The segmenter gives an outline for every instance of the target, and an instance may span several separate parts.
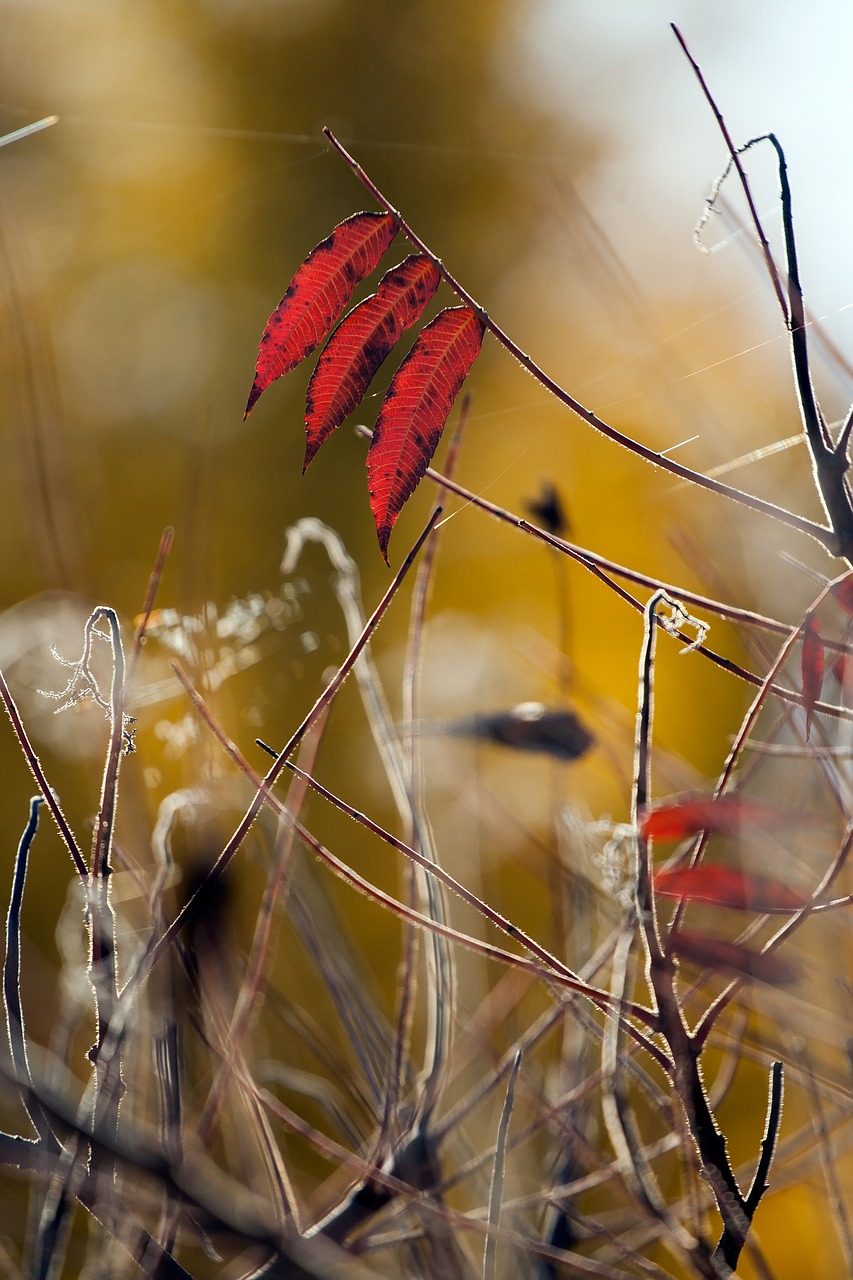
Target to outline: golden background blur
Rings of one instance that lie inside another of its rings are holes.
[[[365,445],[346,424],[302,477],[302,404],[311,361],[268,390],[245,425],[241,420],[262,328],[299,262],[341,219],[371,203],[319,132],[330,125],[420,235],[514,340],[578,399],[619,429],[703,472],[798,433],[799,423],[784,334],[770,289],[731,223],[706,234],[726,250],[702,257],[690,237],[725,150],[659,6],[513,0],[477,5],[355,0],[4,0],[0,5],[0,133],[53,113],[58,124],[0,151],[0,431],[0,659],[51,781],[84,845],[96,805],[107,726],[89,705],[61,713],[39,693],[68,679],[49,652],[78,657],[84,619],[97,602],[117,609],[131,637],[163,528],[176,531],[159,594],[160,627],[146,645],[131,709],[138,719],[137,753],[125,762],[118,842],[145,866],[150,831],[163,797],[201,777],[221,787],[221,806],[186,855],[210,860],[249,794],[194,719],[168,665],[177,650],[228,733],[260,769],[255,735],[281,746],[348,647],[325,553],[312,546],[286,583],[279,572],[287,527],[311,515],[335,528],[358,565],[368,612],[390,581],[373,534],[364,475]],[[428,800],[439,846],[460,879],[479,877],[525,926],[578,965],[575,941],[556,938],[540,842],[550,833],[555,795],[584,821],[628,819],[641,620],[586,573],[455,499],[448,503],[425,642],[422,715],[433,721],[568,696],[598,739],[595,751],[568,769],[433,735],[427,741]],[[457,474],[461,484],[521,515],[550,480],[565,500],[574,540],[628,566],[795,623],[816,589],[780,557],[785,550],[830,576],[839,570],[813,544],[707,494],[685,489],[597,436],[553,400],[489,336],[468,383],[472,404]],[[788,99],[802,29],[798,6],[686,6],[676,15],[740,141],[771,126],[787,139],[773,106]],[[661,641],[656,730],[660,793],[706,784],[718,774],[750,691]],[[28,1029],[46,1045],[59,1001],[56,930],[71,879],[67,855],[45,818],[34,849],[24,916]],[[823,205],[844,204],[849,178],[824,167],[822,192],[791,163],[807,300],[813,262],[829,333],[851,352],[841,247]],[[832,1275],[838,1259],[820,1218],[819,1173],[811,1187],[764,1202],[757,1224],[776,1276]],[[394,810],[353,689],[346,686],[324,745],[319,774],[351,802],[391,826]],[[815,519],[819,513],[804,449],[796,446],[723,477]],[[2,749],[0,883],[6,883],[33,784],[8,725]],[[339,894],[391,1003],[399,930],[376,907]],[[323,839],[391,889],[398,877],[350,824],[314,804],[310,816]],[[404,591],[379,633],[375,651],[396,718],[409,609]],[[793,156],[840,121],[807,79]],[[827,417],[843,417],[851,391],[850,370],[816,350]],[[398,566],[435,498],[426,481],[395,529],[390,558]],[[829,2],[808,9],[826,47],[849,47],[849,21]],[[761,209],[776,232],[775,181],[769,157],[755,160]],[[742,1156],[755,1152],[763,1105],[756,1075]],[[232,929],[253,918],[258,887],[246,870]],[[371,424],[394,360],[381,371],[356,419]],[[715,622],[709,644],[746,661],[735,631]],[[266,593],[281,601],[280,626],[252,621]],[[788,1221],[784,1249],[773,1248],[775,1222]],[[13,1220],[0,1211],[0,1234],[14,1237]],[[444,285],[430,312],[454,302]]]

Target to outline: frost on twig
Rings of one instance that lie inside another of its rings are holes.
[[[50,646],[51,654],[57,662],[72,673],[63,689],[57,691],[38,689],[40,695],[60,703],[54,714],[64,712],[84,701],[91,701],[103,711],[106,719],[111,720],[115,709],[110,701],[101,693],[97,677],[92,668],[93,641],[97,638],[113,647],[113,638],[109,631],[101,630],[97,624],[105,611],[99,607],[88,619],[85,627],[83,652],[78,660],[70,660],[62,657],[54,644]],[[122,748],[125,755],[135,752],[135,718],[122,711]]]
[[[695,638],[680,650],[682,655],[693,651],[703,644],[709,632],[709,624],[693,615],[679,602],[663,594],[661,604],[670,610],[668,617],[658,613],[657,617],[661,626],[667,633],[675,638],[684,639],[683,628],[688,627],[695,631]]]

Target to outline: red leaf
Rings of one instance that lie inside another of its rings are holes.
[[[725,794],[719,797],[690,796],[675,802],[662,804],[646,812],[641,821],[640,832],[643,837],[664,840],[678,840],[702,831],[727,833],[736,833],[745,826],[755,825],[765,827],[786,826],[811,820],[807,815],[792,812],[772,803],[749,799],[737,794]]]
[[[438,287],[441,275],[430,259],[423,255],[412,255],[384,276],[375,294],[354,308],[333,333],[321,355],[308,386],[305,421],[307,437],[303,474],[321,445],[359,404],[372,378],[404,331],[417,321]]]
[[[832,670],[834,677],[840,686],[845,687],[850,678],[851,668],[850,655],[845,653],[839,653],[832,664]]]
[[[353,215],[336,226],[331,234],[314,248],[296,272],[280,303],[268,321],[260,343],[254,379],[244,416],[245,421],[262,392],[276,379],[292,369],[324,339],[345,308],[358,283],[374,270],[396,235],[398,227],[393,215],[365,212]]]
[[[406,500],[411,496],[429,464],[456,396],[481,348],[485,324],[473,309],[462,307],[442,311],[421,333],[394,376],[380,410],[367,458],[368,480],[371,506],[383,557],[388,564],[387,549],[392,529]]]
[[[821,695],[825,666],[825,658],[821,632],[816,618],[813,614],[808,617],[804,630],[802,648],[802,686],[806,715],[806,741],[809,739],[814,708]]]
[[[741,871],[726,867],[703,864],[692,868],[686,867],[663,869],[656,872],[654,880],[656,890],[661,896],[697,900],[736,909],[751,910],[767,913],[791,913],[803,908],[808,900],[780,882],[766,877],[747,875]]]
[[[853,574],[848,574],[831,589],[831,594],[846,612],[853,614]]]
[[[670,935],[670,949],[678,957],[700,967],[761,981],[775,985],[788,985],[796,981],[799,975],[796,967],[776,954],[771,952],[757,953],[739,944],[688,931],[679,930]]]

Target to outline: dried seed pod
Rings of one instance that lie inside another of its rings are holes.
[[[475,738],[509,747],[520,751],[542,753],[563,761],[573,761],[583,755],[594,742],[594,737],[573,711],[565,709],[549,709],[539,702],[523,702],[506,711],[472,716],[456,721],[429,723],[417,727],[417,732]]]

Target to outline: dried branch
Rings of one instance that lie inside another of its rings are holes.
[[[519,348],[449,271],[441,260],[420,238],[328,127],[323,128],[324,135],[349,166],[359,181],[381,206],[394,217],[408,240],[433,261],[445,281],[461,300],[476,311],[486,328],[540,384],[585,422],[605,437],[646,461],[674,475],[776,520],[813,538],[832,552],[835,544],[833,531],[766,501],[683,466],[665,454],[651,449],[606,423],[578,402]]]

